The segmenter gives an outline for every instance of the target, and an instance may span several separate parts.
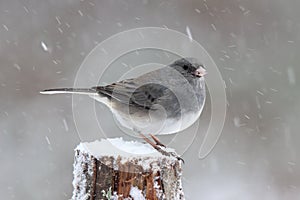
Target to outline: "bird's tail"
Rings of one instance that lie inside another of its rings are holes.
[[[97,91],[95,89],[89,88],[58,88],[54,89],[47,89],[39,92],[42,94],[79,94],[90,95],[97,94]]]

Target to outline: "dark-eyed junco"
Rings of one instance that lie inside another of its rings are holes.
[[[49,89],[41,91],[42,94],[58,94],[62,93],[81,94],[87,95],[108,106],[117,120],[122,126],[142,135],[147,140],[144,134],[150,134],[157,144],[151,143],[148,139],[148,142],[156,148],[156,144],[162,145],[154,135],[175,133],[183,130],[189,127],[197,120],[200,115],[204,105],[206,95],[204,77],[206,71],[202,65],[198,63],[196,59],[192,58],[182,58],[164,67],[144,74],[135,78],[127,79],[118,82],[103,86],[99,86],[88,88],[69,88]]]

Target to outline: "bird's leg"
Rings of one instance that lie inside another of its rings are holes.
[[[154,148],[159,151],[160,148],[153,142],[143,134],[141,133],[139,133],[142,138],[149,144]]]
[[[157,137],[152,134],[148,134],[152,137],[151,138],[157,143],[155,144],[163,147],[166,147]]]
[[[184,163],[184,160],[175,153],[173,152],[168,152],[162,149],[163,148],[165,148],[165,145],[162,144],[158,139],[158,138],[150,134],[150,135],[152,138],[156,143],[155,143],[145,136],[144,134],[140,133],[139,133],[142,138],[155,149],[161,153],[162,154],[166,156],[170,156],[170,157],[172,156],[176,158]]]
[[[168,152],[164,150],[159,146],[152,141],[143,134],[140,133],[140,134],[145,141],[149,144],[155,149],[162,154],[166,156],[171,156],[171,153]]]

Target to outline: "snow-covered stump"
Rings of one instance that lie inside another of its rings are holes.
[[[79,200],[129,200],[183,200],[184,196],[181,183],[181,161],[174,157],[166,156],[153,149],[150,145],[137,142],[133,142],[123,141],[122,138],[100,140],[89,143],[82,143],[75,149],[74,174],[73,186],[74,188],[72,200]],[[167,152],[173,152],[175,151],[166,147]]]

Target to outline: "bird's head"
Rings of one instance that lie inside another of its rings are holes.
[[[196,61],[198,60],[194,58],[181,58],[172,63],[170,66],[174,68],[184,76],[184,77],[189,78],[199,78],[204,77],[204,76],[206,73],[207,75],[206,70],[202,64],[198,64],[200,63]]]

